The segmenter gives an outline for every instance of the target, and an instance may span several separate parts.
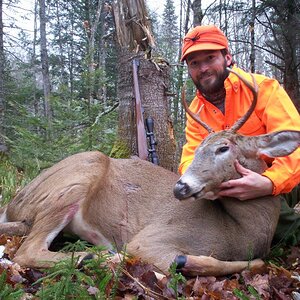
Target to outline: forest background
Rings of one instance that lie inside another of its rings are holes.
[[[118,157],[136,154],[135,126],[131,124],[134,119],[134,108],[130,103],[134,102],[132,79],[132,69],[121,62],[126,56],[119,45],[116,22],[116,5],[123,5],[128,22],[130,7],[139,7],[143,1],[139,0],[116,1],[88,0],[73,1],[67,0],[40,0],[26,3],[16,0],[0,1],[0,150],[9,162],[31,178],[44,168],[73,153],[90,150],[99,150],[111,156]],[[229,38],[231,52],[238,66],[249,71],[258,72],[277,79],[285,88],[298,109],[300,109],[300,0],[264,0],[240,1],[234,0],[196,1],[186,0],[166,0],[161,2],[159,13],[149,1],[146,10],[142,12],[151,29],[155,42],[141,49],[139,44],[131,48],[130,56],[149,60],[167,79],[163,84],[163,96],[155,95],[158,91],[154,85],[142,93],[142,102],[146,98],[145,110],[155,107],[166,112],[161,118],[156,117],[154,132],[157,137],[157,148],[162,166],[176,172],[184,139],[185,114],[179,98],[183,83],[187,80],[187,96],[190,101],[195,91],[188,78],[186,67],[180,60],[182,39],[191,27],[200,24],[217,24]],[[127,151],[120,151],[120,142],[126,135],[133,146]],[[7,183],[1,179],[2,194]],[[129,103],[124,100],[129,92]],[[160,136],[164,130],[167,136]]]

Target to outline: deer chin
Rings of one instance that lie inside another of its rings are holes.
[[[218,197],[217,193],[215,192],[217,191],[210,191],[212,190],[208,191],[204,189],[206,188],[204,188],[198,192],[193,194],[192,197],[194,197],[195,200],[205,199],[210,200],[216,200]]]

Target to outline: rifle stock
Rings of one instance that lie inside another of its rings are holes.
[[[148,155],[147,142],[145,126],[143,116],[143,112],[140,93],[138,78],[138,71],[139,61],[135,59],[133,59],[133,75],[134,85],[135,103],[136,119],[137,141],[138,156],[142,159],[147,161]]]

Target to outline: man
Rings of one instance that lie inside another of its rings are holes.
[[[238,77],[225,69],[230,67],[252,83],[251,75],[236,67],[228,47],[228,40],[220,29],[213,25],[207,26],[198,26],[189,32],[184,39],[181,60],[186,62],[190,76],[197,89],[196,95],[189,108],[195,113],[199,113],[201,105],[200,119],[210,126],[215,131],[229,129],[248,109],[253,98],[251,91],[245,86]],[[222,182],[219,197],[226,196],[238,198],[242,201],[273,194],[289,193],[300,181],[300,148],[287,157],[277,158],[273,160],[266,158],[269,167],[262,175],[251,171],[236,163],[236,169],[243,176],[239,179]],[[282,130],[300,130],[300,117],[290,98],[276,80],[257,74],[253,74],[259,89],[257,104],[255,110],[247,121],[238,132],[244,135],[257,135]],[[186,143],[183,148],[179,172],[184,173],[194,157],[194,152],[196,148],[208,134],[205,129],[188,117],[186,128]],[[300,229],[295,237],[293,226],[300,228],[300,217],[295,215],[292,209],[286,207],[285,212],[289,221],[284,220],[288,227],[282,227],[278,230],[288,236],[278,238],[297,240],[300,236]],[[293,232],[292,237],[286,231],[291,228]]]

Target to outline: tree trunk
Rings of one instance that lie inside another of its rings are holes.
[[[4,71],[5,65],[4,61],[5,61],[4,51],[3,30],[3,21],[2,17],[3,13],[2,7],[3,9],[3,2],[4,1],[0,0],[0,153],[5,152],[6,148],[4,142],[4,102],[5,104],[4,95]]]
[[[58,46],[58,56],[59,62],[58,62],[60,70],[59,73],[59,80],[61,85],[67,86],[68,82],[67,73],[66,75],[65,68],[66,62],[64,56],[65,49],[64,48],[64,44],[65,42],[62,35],[63,27],[63,20],[61,20],[61,14],[60,16],[62,9],[61,5],[58,0],[54,5],[56,9],[56,16],[55,14],[58,31],[58,38],[57,42]]]
[[[107,55],[106,36],[105,38],[107,24],[105,20],[106,15],[110,12],[110,7],[108,3],[103,3],[101,9],[100,17],[99,21],[100,29],[99,27],[100,34],[102,38],[99,41],[99,54],[98,59],[99,69],[103,70],[103,76],[106,76],[106,67],[105,69]],[[102,89],[98,91],[99,97],[99,99],[101,99],[103,103],[103,107],[106,108],[107,106],[107,86],[108,85],[104,84],[99,88]]]
[[[255,25],[254,27],[255,23],[256,12],[255,14],[256,8],[256,4],[255,0],[252,0],[252,17],[249,25],[250,29],[250,34],[251,38],[250,42],[251,46],[250,59],[250,69],[253,74],[255,71]]]
[[[275,0],[277,1],[263,2],[263,11],[271,9],[271,15],[268,19],[269,24],[268,28],[272,28],[273,38],[267,45],[270,52],[280,59],[279,61],[265,61],[269,64],[281,71],[283,75],[283,84],[285,89],[293,101],[298,110],[300,111],[300,92],[299,75],[298,71],[300,63],[299,56],[300,49],[299,44],[300,35],[299,12],[296,1],[291,0]]]
[[[39,14],[40,18],[40,41],[41,53],[42,75],[43,79],[44,99],[44,113],[47,119],[48,124],[47,137],[49,139],[50,135],[52,124],[51,108],[50,101],[51,87],[49,75],[49,68],[47,48],[46,29],[46,19],[45,4],[45,0],[39,0],[40,10]]]
[[[84,20],[84,27],[86,32],[88,44],[87,47],[87,53],[88,75],[87,86],[88,92],[87,96],[88,100],[88,118],[89,122],[88,131],[88,149],[91,150],[93,146],[92,143],[93,139],[92,135],[91,126],[93,121],[91,115],[91,105],[95,103],[95,70],[96,66],[95,59],[95,37],[97,28],[99,24],[101,10],[101,6],[102,2],[99,0],[97,6],[94,20],[91,18],[88,7],[89,20]]]
[[[202,19],[203,21],[204,15],[202,9],[202,0],[194,0],[192,6],[193,13],[194,19],[194,23],[193,21],[194,27],[202,24]]]
[[[38,13],[38,1],[36,0],[34,4],[34,19],[33,38],[33,46],[31,60],[33,70],[32,79],[33,83],[34,81],[33,92],[33,97],[34,111],[36,116],[40,115],[39,114],[39,101],[37,95],[37,83],[36,74],[38,74],[37,66],[36,61],[37,61],[36,52],[37,37],[38,27],[37,23]]]
[[[282,25],[283,30],[283,34],[284,40],[283,39],[284,59],[285,64],[284,81],[284,86],[287,92],[293,101],[299,112],[300,110],[300,87],[298,73],[297,71],[299,67],[299,59],[297,60],[297,54],[300,49],[299,44],[300,35],[299,32],[300,27],[299,24],[299,9],[297,6],[295,1],[289,0],[287,3],[287,14],[286,23]]]
[[[168,65],[155,63],[152,59],[151,52],[154,45],[154,40],[151,34],[149,20],[143,0],[123,0],[115,2],[114,11],[114,15],[119,47],[119,59],[118,68],[119,72],[117,96],[119,100],[119,117],[118,144],[125,148],[129,149],[130,154],[137,154],[136,132],[135,111],[135,101],[133,85],[133,66],[132,61],[134,57],[139,60],[138,78],[142,103],[144,110],[144,119],[151,116],[154,120],[154,133],[157,143],[156,150],[159,157],[160,165],[170,170],[174,171],[178,168],[175,162],[175,153],[176,147],[173,132],[173,126],[169,116],[168,104],[167,97],[165,93],[169,84],[169,69]]]

